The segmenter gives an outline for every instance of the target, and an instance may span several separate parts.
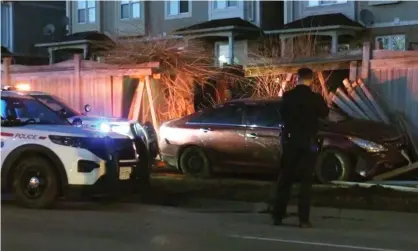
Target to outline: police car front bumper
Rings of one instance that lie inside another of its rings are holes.
[[[137,159],[121,160],[117,152],[113,149],[109,149],[108,159],[103,161],[104,163],[104,171],[100,177],[92,184],[76,184],[70,185],[67,194],[68,197],[101,196],[117,196],[121,194],[133,193],[138,191],[141,184],[148,181],[149,170]],[[79,170],[80,172],[80,165]]]
[[[121,194],[121,193],[125,194],[137,192],[140,180],[140,171],[139,169],[141,165],[137,162],[136,165],[128,166],[124,165],[120,165],[116,159],[106,161],[105,168],[105,173],[98,178],[94,184],[90,185],[69,185],[68,190],[66,194],[69,197],[104,196],[108,196],[112,195],[117,196]]]

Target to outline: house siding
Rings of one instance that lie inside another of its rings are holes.
[[[357,15],[359,16],[360,11],[364,9],[368,9],[373,13],[374,19],[375,24],[383,23],[387,23],[394,22],[395,18],[399,18],[401,21],[405,21],[418,20],[418,1],[400,1],[397,3],[388,4],[380,5],[369,5],[369,1],[357,1],[357,5],[358,5],[357,9],[358,11]]]
[[[12,17],[12,9],[11,5],[14,3],[1,3],[1,45],[9,49],[9,51],[13,51],[13,36]]]
[[[52,41],[58,39],[65,35],[65,25],[62,20],[65,16],[65,2],[60,2],[43,2],[39,4],[35,2],[13,2],[13,26],[14,34],[13,32],[14,53],[27,54],[46,54],[46,51],[40,51],[34,47],[35,43]],[[55,31],[52,36],[45,36],[43,33],[43,28],[48,24],[53,24],[55,27]]]
[[[165,1],[151,1],[146,3],[148,4],[147,10],[149,14],[149,18],[146,25],[149,30],[149,34],[153,36],[160,36],[164,33],[169,34],[175,30],[189,26],[197,23],[204,22],[209,20],[208,15],[208,1],[190,1],[191,16],[182,18],[165,20]]]
[[[279,29],[283,26],[284,22],[283,14],[284,12],[284,6],[283,1],[259,1],[260,5],[260,27],[264,30],[275,30]]]

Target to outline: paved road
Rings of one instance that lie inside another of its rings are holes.
[[[283,250],[290,251],[333,251],[337,250],[384,251],[415,251],[418,246],[418,216],[411,214],[396,214],[376,213],[368,220],[363,217],[366,213],[343,214],[343,218],[335,219],[335,213],[328,211],[314,212],[313,220],[316,226],[314,229],[302,230],[290,225],[297,223],[296,219],[288,219],[289,227],[272,227],[268,215],[263,214],[198,212],[187,209],[129,204],[100,205],[96,204],[68,204],[54,210],[37,211],[18,208],[11,205],[3,205],[1,215],[2,220],[1,245],[2,251],[22,251],[26,250],[37,251],[90,251],[94,250],[109,251],[131,251],[135,250],[148,251],[160,250],[169,251],[237,251],[252,251],[256,250],[271,251]]]

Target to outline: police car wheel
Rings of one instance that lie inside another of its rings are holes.
[[[41,157],[28,157],[18,163],[15,167],[13,175],[13,193],[18,203],[22,206],[29,208],[51,208],[58,195],[58,179],[55,171],[49,161]]]
[[[180,168],[184,174],[189,176],[201,178],[208,178],[212,175],[210,163],[203,150],[196,146],[192,146],[184,149],[181,154],[179,162]]]
[[[315,169],[315,176],[320,183],[324,184],[328,184],[332,181],[347,181],[351,178],[352,170],[350,159],[345,153],[339,150],[333,149],[324,149],[318,157]]]

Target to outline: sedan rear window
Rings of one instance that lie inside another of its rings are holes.
[[[247,125],[251,126],[270,127],[277,127],[281,124],[281,120],[280,115],[278,111],[278,107],[273,105],[249,105],[246,110],[247,120]]]
[[[190,119],[188,123],[214,124],[233,125],[242,125],[242,120],[243,110],[241,106],[230,105],[226,106],[223,106],[210,109],[198,114]]]

